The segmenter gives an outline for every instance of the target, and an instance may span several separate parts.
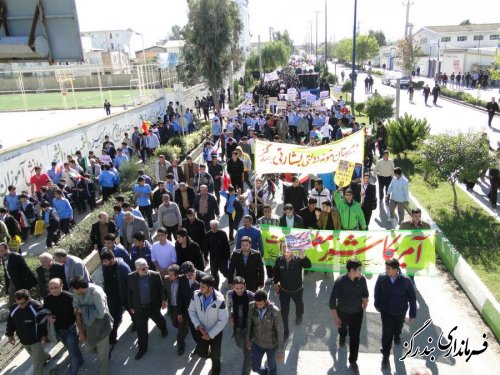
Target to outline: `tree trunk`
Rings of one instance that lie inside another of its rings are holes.
[[[457,196],[456,187],[454,182],[451,182],[451,184],[453,192],[454,199],[453,202],[453,206],[454,210],[458,217],[459,215],[460,217],[460,213],[458,207],[458,200]]]

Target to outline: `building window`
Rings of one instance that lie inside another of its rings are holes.
[[[426,44],[428,41],[428,39],[426,38],[421,38],[420,40],[420,44]]]
[[[112,33],[110,33],[109,36],[110,39],[114,38],[113,37]]]
[[[483,40],[483,35],[475,35],[474,37],[474,41],[478,41]]]
[[[459,36],[458,38],[457,36],[457,41],[459,42],[463,41],[467,41],[467,36]]]
[[[497,40],[499,39],[499,35],[497,34],[495,35],[490,35],[490,40]]]
[[[111,49],[114,50],[114,45],[115,44],[111,43]]]
[[[449,42],[451,41],[451,37],[447,36],[449,37],[443,37],[441,38],[441,42]]]

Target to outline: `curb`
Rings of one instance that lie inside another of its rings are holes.
[[[457,281],[481,316],[493,333],[498,341],[500,341],[500,306],[496,299],[453,245],[432,219],[429,214],[417,200],[415,197],[410,194],[409,205],[410,208],[418,207],[422,210],[423,216],[429,221],[431,228],[439,230],[441,234],[436,242],[436,251],[445,266]]]

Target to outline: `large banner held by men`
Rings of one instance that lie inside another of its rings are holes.
[[[336,142],[314,147],[272,142],[256,141],[255,158],[255,166],[256,172],[260,174],[271,173],[330,173],[336,170],[340,160],[345,160],[346,162],[363,163],[364,139],[364,130],[359,131]]]
[[[326,272],[345,272],[345,266],[348,259],[352,257],[358,258],[363,264],[363,272],[367,274],[377,274],[385,271],[385,260],[392,258],[398,259],[404,272],[411,275],[431,275],[435,273],[435,232],[430,230],[414,231],[340,231],[296,229],[263,225],[259,227],[262,233],[264,245],[264,260],[267,265],[274,265],[276,258],[286,250],[303,252],[311,260],[312,266],[311,270]]]

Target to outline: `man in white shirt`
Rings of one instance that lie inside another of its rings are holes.
[[[333,130],[332,126],[326,122],[321,126],[320,131],[322,138],[322,144],[326,144],[330,142],[330,135]]]
[[[155,265],[156,271],[160,273],[163,278],[168,274],[168,267],[172,264],[177,263],[177,257],[174,244],[167,239],[167,229],[163,227],[160,227],[157,232],[158,241],[153,244],[151,248],[151,258],[154,265]]]
[[[315,188],[313,188],[310,192],[309,196],[316,199],[318,204],[316,205],[321,206],[324,201],[331,201],[331,196],[330,191],[323,186],[323,182],[321,178],[319,178],[315,180]]]
[[[387,190],[391,182],[392,178],[394,174],[394,164],[393,160],[389,159],[389,151],[384,149],[383,154],[383,158],[378,161],[375,167],[374,172],[377,177],[378,181],[379,189],[379,199],[382,200],[384,196],[384,186],[386,189],[386,195],[388,191]],[[385,199],[388,201],[388,198]]]
[[[390,195],[390,218],[388,218],[388,222],[392,222],[394,218],[395,211],[396,205],[398,209],[398,223],[401,224],[404,219],[404,214],[405,208],[408,204],[409,199],[408,186],[408,180],[402,176],[402,172],[401,168],[397,167],[394,170],[394,176],[391,182],[387,191],[388,198]]]

